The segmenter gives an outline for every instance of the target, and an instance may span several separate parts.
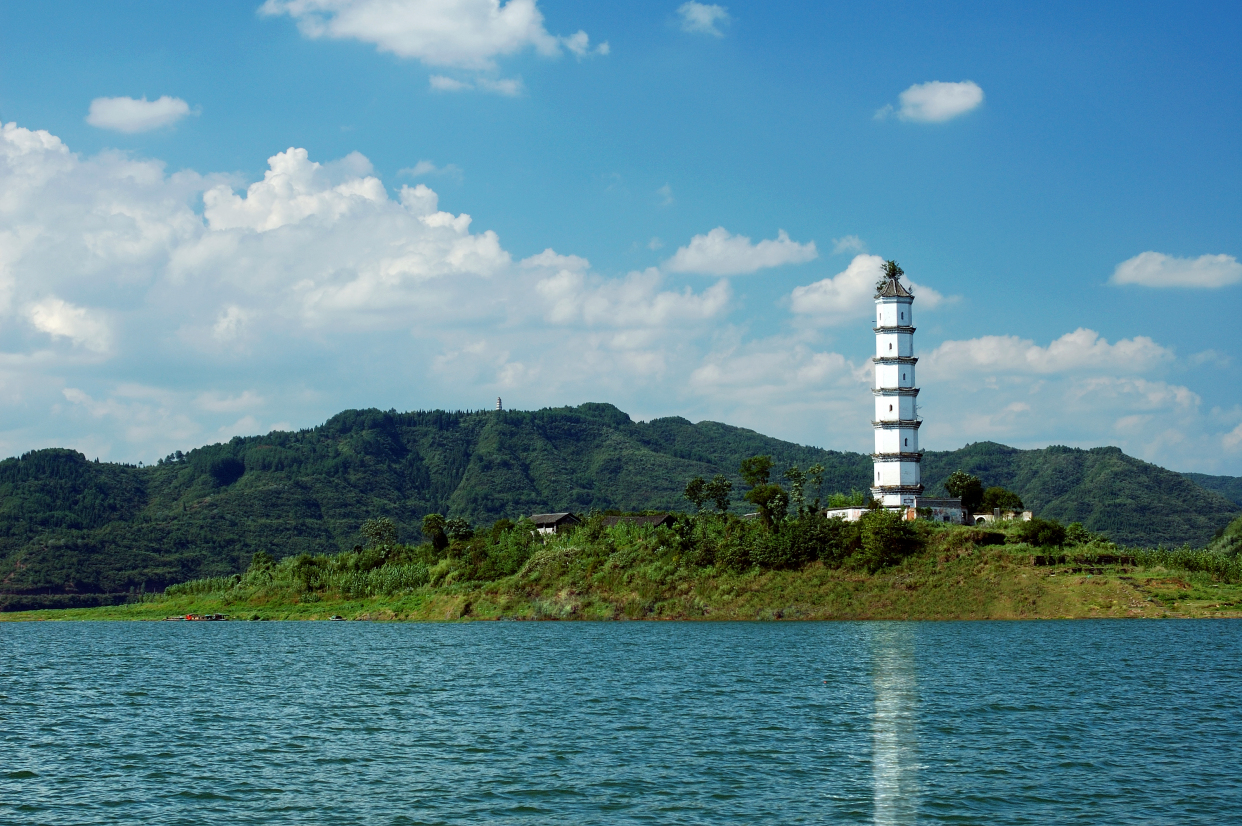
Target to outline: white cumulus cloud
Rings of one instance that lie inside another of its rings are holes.
[[[1109,282],[1117,285],[1132,284],[1160,288],[1176,287],[1213,289],[1232,285],[1242,281],[1242,266],[1233,255],[1203,255],[1197,258],[1178,258],[1155,252],[1147,251],[1118,264]]]
[[[840,254],[849,252],[858,253],[864,253],[868,252],[866,243],[857,235],[847,235],[841,238],[833,238],[833,254]]]
[[[722,280],[698,295],[688,288],[681,291],[661,290],[662,274],[653,268],[640,272],[632,272],[620,279],[590,278],[579,269],[564,268],[538,281],[535,288],[544,300],[546,317],[551,322],[559,324],[581,323],[586,325],[637,328],[654,327],[708,320],[720,315],[727,307],[731,294],[728,283]]]
[[[869,451],[872,434],[870,424],[873,402],[869,389],[870,365],[856,365],[841,354],[822,347],[811,334],[785,335],[747,341],[735,330],[727,330],[717,337],[717,343],[690,375],[687,385],[699,399],[710,404],[712,416],[736,425],[747,426],[764,433],[797,427],[797,423],[813,423],[801,441],[821,445],[832,444],[852,450]]]
[[[264,404],[265,400],[256,392],[248,389],[237,395],[231,395],[215,391],[208,391],[199,394],[195,400],[195,405],[199,408],[213,412],[233,412],[249,410]]]
[[[566,37],[553,36],[544,28],[544,19],[534,0],[463,0],[266,0],[259,11],[267,16],[287,15],[295,20],[302,34],[311,38],[353,39],[376,45],[379,50],[418,60],[429,66],[481,70],[495,69],[495,59],[530,48],[546,56],[557,56],[564,48],[580,56],[591,52],[588,35],[581,31]],[[609,52],[605,42],[594,50],[601,55]]]
[[[834,276],[808,285],[796,287],[790,295],[790,308],[793,313],[817,324],[830,325],[848,323],[869,318],[872,314],[876,284],[882,276],[884,260],[881,256],[862,254],[854,257],[846,269]],[[916,308],[933,309],[946,300],[941,293],[929,287],[918,285],[907,279],[905,285],[916,297]]]
[[[756,244],[748,237],[729,233],[724,227],[717,227],[706,234],[694,236],[688,245],[680,248],[664,265],[664,269],[671,272],[688,272],[715,275],[736,275],[752,273],[761,269],[806,262],[819,257],[814,241],[803,244],[792,241],[784,230],[780,230],[776,239],[762,240]]]
[[[7,452],[54,444],[78,447],[95,456],[147,461],[239,432],[314,425],[343,408],[373,405],[408,409],[481,405],[500,395],[517,409],[597,399],[612,401],[631,412],[722,420],[805,442],[839,449],[870,450],[869,330],[879,257],[857,256],[844,272],[791,294],[789,334],[756,340],[748,331],[751,318],[725,278],[692,290],[673,284],[667,267],[603,276],[585,257],[549,249],[516,262],[496,233],[474,227],[469,214],[443,211],[436,192],[421,182],[390,192],[361,154],[324,163],[296,146],[272,155],[260,180],[183,171],[169,175],[163,163],[112,152],[80,157],[53,134],[6,124],[0,131],[0,442]],[[1201,412],[1199,395],[1167,373],[1202,370],[1143,335],[1110,342],[1088,329],[1045,342],[1005,335],[945,343],[919,355],[920,405],[927,449],[944,449],[988,437],[1016,445],[1116,443],[1133,454],[1183,470],[1237,473],[1239,413],[1215,419]],[[814,257],[815,247],[785,238],[756,242],[717,229],[678,251],[701,271],[726,270],[725,275]],[[823,334],[818,326],[842,320],[863,321],[854,333]],[[936,303],[937,292],[913,284],[917,308]]]
[[[403,168],[398,171],[398,175],[413,177],[419,177],[429,175],[452,175],[460,178],[462,174],[461,168],[452,163],[442,166],[438,166],[432,161],[423,159],[418,161],[413,167]]]
[[[95,127],[129,134],[145,132],[171,125],[191,113],[190,106],[183,99],[165,96],[149,102],[144,96],[141,100],[128,97],[99,97],[91,102],[86,122]]]
[[[1171,350],[1142,335],[1110,343],[1092,330],[1079,328],[1044,345],[1015,336],[1001,335],[943,342],[918,362],[918,380],[923,389],[917,405],[924,422],[921,441],[928,446],[948,440],[957,442],[989,439],[1024,448],[1060,444],[1088,447],[1115,444],[1132,455],[1178,470],[1219,466],[1223,435],[1218,424],[1202,413],[1202,398],[1187,386],[1166,380],[1161,374],[1178,366]]]
[[[720,27],[729,23],[731,19],[726,7],[713,4],[704,4],[690,0],[679,7],[677,11],[681,19],[681,27],[683,31],[723,37],[723,32]]]
[[[895,109],[891,104],[876,112],[876,117],[882,119],[894,113],[899,119],[916,122],[943,122],[966,113],[980,106],[984,99],[983,90],[973,81],[953,82],[930,81],[926,83],[914,84],[899,95],[899,107]]]
[[[310,160],[306,149],[292,148],[269,158],[269,168],[262,181],[249,186],[245,197],[238,197],[226,184],[215,187],[203,193],[204,214],[212,230],[243,228],[264,232],[314,216],[323,216],[331,220],[343,216],[366,202],[381,203],[388,200],[385,188],[377,178],[369,175],[372,166],[361,154],[354,153],[329,168]]]
[[[1123,339],[1111,344],[1096,332],[1083,327],[1062,336],[1043,348],[1030,340],[1012,336],[985,336],[967,340],[945,341],[927,356],[925,370],[934,375],[989,374],[1047,374],[1089,370],[1105,370],[1111,375],[1120,373],[1131,374],[1144,372],[1173,359],[1173,353],[1146,336]]]
[[[99,312],[70,304],[58,298],[50,297],[31,305],[28,309],[28,318],[35,328],[54,337],[68,338],[75,344],[98,353],[107,352],[111,343],[111,334],[108,324]]]
[[[879,255],[856,255],[845,270],[832,277],[808,285],[795,288],[791,295],[791,310],[796,314],[815,318],[823,323],[837,323],[868,317],[875,290],[875,285],[880,277],[884,261]]]
[[[1242,449],[1242,423],[1222,437],[1222,444],[1227,450],[1234,451]]]
[[[497,79],[485,77],[478,77],[472,80],[463,80],[441,75],[432,75],[429,79],[429,85],[433,90],[441,92],[456,92],[476,90],[512,97],[520,95],[524,90],[524,85],[521,78],[505,78]]]
[[[257,182],[184,171],[169,176],[162,163],[111,153],[82,159],[51,134],[9,124],[0,129],[0,330],[30,331],[4,339],[19,350],[0,354],[0,409],[9,429],[0,430],[0,444],[20,449],[39,444],[79,445],[96,455],[149,460],[238,428],[252,433],[265,418],[249,405],[279,409],[281,423],[312,424],[350,404],[367,403],[380,385],[408,395],[410,406],[479,393],[537,406],[554,399],[607,398],[622,403],[668,377],[688,376],[715,324],[732,309],[726,281],[698,290],[671,287],[657,268],[610,278],[593,272],[587,259],[550,250],[515,263],[494,232],[473,230],[471,216],[442,211],[435,191],[423,184],[402,186],[394,199],[361,154],[321,163],[297,146],[275,154]],[[231,383],[204,385],[207,376],[223,376]],[[73,344],[49,348],[46,336]],[[11,416],[17,407],[40,415]]]

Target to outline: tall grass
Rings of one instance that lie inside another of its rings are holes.
[[[237,576],[213,577],[194,580],[168,586],[163,593],[167,596],[188,596],[220,593],[234,589],[241,582],[241,577]]]
[[[1207,573],[1218,581],[1235,584],[1242,583],[1242,557],[1230,555],[1207,549],[1194,549],[1187,546],[1175,549],[1167,548],[1145,549],[1130,551],[1137,564],[1146,568],[1157,567]]]
[[[428,583],[428,568],[423,562],[398,565],[388,565],[363,572],[353,571],[346,571],[328,575],[320,580],[322,590],[338,593],[345,597],[358,598],[381,596],[388,596],[420,587]]]
[[[367,568],[366,564],[377,560],[367,560],[357,553],[348,552],[332,556],[303,557],[289,557],[270,567],[252,568],[243,576],[201,578],[165,588],[164,596],[231,595],[252,595],[281,592],[331,592],[347,598],[361,598],[392,595],[420,587],[428,583],[428,568],[425,563],[407,561]]]

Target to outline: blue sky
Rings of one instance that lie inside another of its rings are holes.
[[[1242,386],[1235,330],[1242,305],[1242,157],[1237,150],[1242,103],[1241,14],[1233,4],[778,4],[646,2],[619,4],[473,0],[254,0],[243,3],[5,4],[0,13],[0,453],[64,444],[107,459],[138,461],[239,434],[313,425],[345,407],[480,408],[502,395],[510,408],[611,401],[640,418],[673,415],[724,421],[801,442],[848,450],[869,450],[870,282],[881,257],[899,259],[915,285],[924,448],[949,449],[986,438],[1018,446],[1111,444],[1171,468],[1242,475]]]

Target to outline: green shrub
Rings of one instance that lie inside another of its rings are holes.
[[[500,533],[496,542],[486,546],[486,559],[478,565],[477,579],[493,579],[516,574],[528,560],[539,545],[530,533],[511,529]]]
[[[800,568],[812,561],[822,557],[825,549],[832,540],[834,536],[827,520],[817,512],[807,512],[788,523],[782,531],[781,538],[785,547],[783,562],[779,567]]]
[[[1023,502],[1017,494],[1002,487],[994,486],[986,489],[983,494],[981,502],[982,511],[989,512],[998,508],[1003,511],[1010,511],[1017,512],[1023,509]]]
[[[741,520],[731,518],[718,538],[714,550],[715,564],[727,570],[739,572],[750,568],[754,563],[750,553],[752,542],[749,534],[755,532],[751,527]],[[757,528],[759,524],[751,523]]]
[[[1066,528],[1055,521],[1035,518],[1027,522],[1023,522],[1015,532],[1015,536],[1020,542],[1039,547],[1059,547],[1066,543],[1067,535]]]
[[[873,573],[883,568],[896,563],[918,550],[922,543],[921,539],[902,514],[876,508],[861,517],[861,548],[853,557],[858,565]]]
[[[822,531],[824,537],[820,549],[819,558],[829,567],[838,567],[861,549],[861,523],[857,521],[852,522],[839,518],[825,519]]]
[[[1239,517],[1220,530],[1207,547],[1212,551],[1231,556],[1236,556],[1242,553],[1242,517]]]
[[[1104,537],[1094,533],[1087,529],[1079,522],[1075,522],[1065,526],[1065,544],[1073,546],[1078,545],[1086,545],[1095,542],[1104,541]]]
[[[502,518],[493,523],[489,532],[490,539],[493,544],[498,543],[502,535],[514,529],[515,525],[511,520]]]
[[[838,519],[827,520],[817,512],[805,512],[800,516],[784,523],[779,534],[759,534],[755,536],[751,557],[753,562],[764,568],[773,569],[798,569],[817,559],[838,563],[857,549],[857,523],[848,523]]]

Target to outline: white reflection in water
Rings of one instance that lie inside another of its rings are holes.
[[[912,824],[916,822],[918,804],[917,721],[917,686],[915,669],[913,627],[905,623],[881,623],[874,626],[872,637],[875,707],[872,723],[872,745],[874,796],[874,823],[880,826]]]

